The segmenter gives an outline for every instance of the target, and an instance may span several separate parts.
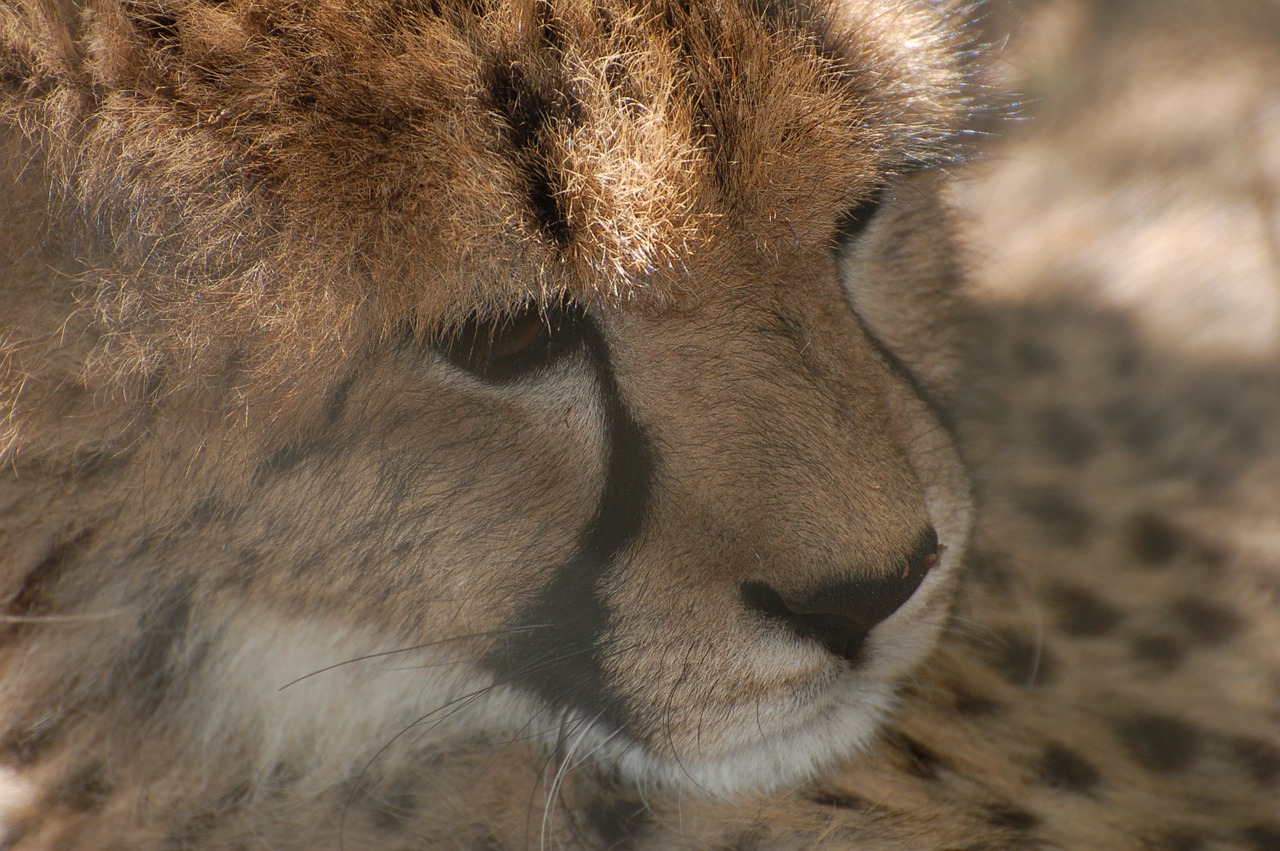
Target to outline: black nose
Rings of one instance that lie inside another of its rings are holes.
[[[764,582],[746,582],[741,585],[742,598],[747,605],[784,624],[800,637],[817,641],[831,653],[853,664],[859,663],[862,646],[870,631],[900,608],[917,589],[930,569],[938,563],[940,550],[936,534],[931,528],[922,537],[910,555],[889,575],[843,579],[826,583],[802,595],[784,595]]]

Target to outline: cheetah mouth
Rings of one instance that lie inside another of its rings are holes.
[[[685,789],[718,797],[796,788],[869,747],[896,704],[896,684],[838,675],[821,690],[811,683],[808,691],[822,691],[823,695],[807,701],[802,712],[786,712],[800,708],[796,699],[774,706],[771,715],[791,716],[740,721],[741,740],[711,752],[669,752],[644,745],[602,727],[592,727],[575,746],[577,750],[645,786]]]
[[[957,576],[960,547],[954,547],[905,604],[868,634],[856,662],[830,652],[820,641],[775,630],[754,650],[757,679],[675,718],[665,716],[645,735],[632,735],[628,727],[589,717],[578,751],[644,785],[670,786],[720,796],[795,788],[868,748],[897,706],[899,686],[936,646],[938,633],[943,629]]]

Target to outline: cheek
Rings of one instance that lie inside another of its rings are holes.
[[[598,498],[604,449],[598,402],[587,380],[575,381],[571,372],[533,392],[518,387],[496,388],[423,368],[425,375],[366,385],[329,441],[340,454],[315,456],[264,485],[257,496],[272,520],[257,531],[268,547],[271,541],[290,542],[271,567],[275,593],[306,596],[308,605],[329,608],[347,620],[395,624],[417,639],[491,630],[511,621],[518,610],[572,554]]]

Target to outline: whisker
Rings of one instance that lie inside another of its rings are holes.
[[[419,741],[433,729],[495,688],[510,682],[519,676],[535,672],[590,649],[590,647],[564,656],[556,657],[540,664],[523,666],[505,677],[476,690],[459,696],[440,705],[405,726],[384,743],[365,763],[353,782],[351,791],[340,815],[338,830],[340,849],[349,810],[354,803],[357,791],[373,765],[398,741],[443,710],[452,707],[446,714],[434,720],[415,741]],[[375,657],[389,654],[371,654]],[[406,648],[397,652],[404,652],[412,648]],[[478,634],[465,637],[474,637]]]
[[[549,838],[554,830],[554,819],[555,803],[558,798],[561,786],[571,767],[573,757],[594,724],[602,716],[603,710],[589,721],[582,719],[578,720],[574,730],[579,733],[576,739],[563,758],[549,788],[543,812],[542,824],[540,830],[540,847],[545,849]]]
[[[567,658],[589,652],[589,647],[563,656],[557,656],[538,663],[524,666],[505,677],[489,684],[480,689],[460,696],[437,707],[427,714],[420,717],[400,731],[393,739],[384,746],[383,750],[404,734],[417,728],[437,713],[447,708],[450,709],[444,715],[431,721],[414,741],[418,742],[438,726],[469,706],[495,688],[508,684],[518,677],[539,671],[555,665]],[[374,758],[380,756],[381,750]]]
[[[466,634],[391,650],[372,653],[348,659],[316,670],[290,681],[279,687],[277,691],[282,691],[312,677],[346,666],[362,662],[425,649],[463,641],[497,637],[546,628],[549,624],[535,624],[526,626],[516,627]]]
[[[129,614],[130,610],[123,608],[104,612],[61,615],[14,615],[0,614],[0,623],[17,624],[70,624],[108,620]]]

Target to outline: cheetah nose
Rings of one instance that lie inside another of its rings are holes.
[[[900,608],[915,592],[928,572],[938,563],[942,551],[935,532],[931,528],[922,537],[912,552],[894,572],[888,575],[830,581],[803,595],[785,595],[764,582],[745,582],[740,587],[742,598],[748,607],[761,612],[768,619],[782,623],[799,637],[816,641],[832,654],[853,664],[859,663],[862,646],[870,631]]]

